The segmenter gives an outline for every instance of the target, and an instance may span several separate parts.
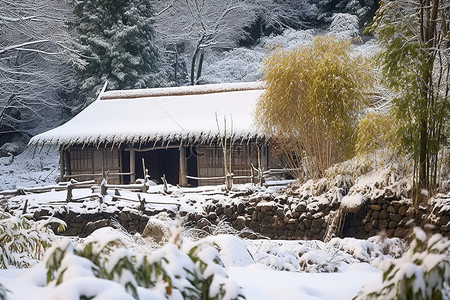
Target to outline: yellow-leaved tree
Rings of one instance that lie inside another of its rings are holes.
[[[256,107],[256,121],[259,126],[273,141],[276,149],[284,155],[288,164],[294,168],[303,168],[301,172],[294,173],[296,177],[305,176],[309,178],[322,176],[324,171],[333,164],[353,156],[356,137],[355,131],[359,114],[367,103],[367,92],[372,86],[373,81],[370,65],[366,58],[353,55],[350,42],[339,40],[331,36],[316,36],[311,45],[300,47],[292,52],[279,48],[274,50],[266,59],[263,69],[266,90],[259,100]]]

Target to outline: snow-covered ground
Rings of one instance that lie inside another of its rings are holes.
[[[232,235],[211,236],[198,240],[194,231],[187,229],[182,240],[182,252],[187,253],[194,243],[204,241],[218,250],[221,264],[230,282],[241,288],[239,292],[249,300],[280,299],[353,299],[364,284],[381,284],[382,273],[378,268],[384,259],[400,255],[404,250],[404,243],[398,239],[389,239],[385,240],[375,237],[367,241],[350,238],[344,239],[334,239],[327,243],[319,241],[245,240]],[[54,282],[46,283],[48,260],[39,262],[30,269],[12,269],[0,270],[0,283],[8,290],[7,295],[9,300],[38,299],[79,299],[80,294],[97,295],[96,299],[132,299],[121,282],[94,278],[91,271],[87,271],[82,259],[77,258],[72,261],[73,264],[80,263],[78,267],[71,267],[68,277],[58,286]],[[57,176],[58,151],[46,149],[34,155],[30,152],[26,152],[9,161],[1,160],[1,189],[11,189],[19,187],[54,184]],[[151,186],[148,194],[143,194],[149,205],[176,207],[172,203],[179,205],[181,210],[190,211],[197,209],[213,198],[217,201],[227,201],[228,197],[220,194],[220,187],[207,187],[188,189],[172,188],[172,195],[162,196],[162,186]],[[123,240],[127,250],[141,254],[151,254],[160,251],[169,258],[173,254],[169,244],[162,247],[139,236],[130,236],[119,230],[108,227],[95,231],[90,238],[106,237],[117,235]],[[9,200],[19,205],[28,199],[28,209],[38,209],[43,205],[50,205],[54,202],[65,200],[66,192],[52,191],[44,194],[32,194],[15,197]],[[122,192],[122,197],[136,201],[119,200],[112,205],[112,194],[105,197],[102,209],[113,210],[127,205],[132,209],[138,205],[137,193]],[[100,209],[97,201],[87,201],[80,203],[70,203],[70,208],[83,213]],[[138,291],[139,299],[164,299],[164,293],[155,287],[149,291],[140,287]],[[73,197],[85,197],[93,192],[88,189],[74,190]],[[69,238],[75,245],[81,245],[87,243],[85,239]],[[257,190],[261,193],[273,193],[277,189],[272,187]],[[227,232],[238,234],[230,228],[219,228],[216,232],[220,233]],[[63,209],[63,205],[53,205],[56,210]],[[169,299],[178,299],[174,293]],[[241,186],[241,189],[253,188],[249,186]],[[56,240],[68,238],[54,237]]]
[[[220,269],[216,270],[216,275],[224,268],[228,286],[240,287],[240,293],[249,300],[296,299],[353,299],[364,284],[380,284],[382,272],[369,264],[384,257],[383,255],[369,259],[368,249],[380,249],[375,240],[365,241],[350,239],[346,241],[337,238],[328,244],[315,241],[293,241],[243,240],[231,235],[210,236],[197,242],[188,238],[183,238],[182,249],[186,252],[192,248],[192,244],[206,243],[217,248],[221,264]],[[9,290],[7,294],[10,300],[37,299],[79,299],[80,295],[97,295],[96,299],[132,299],[118,280],[95,279],[84,264],[88,262],[78,257],[78,262],[72,257],[71,264],[81,264],[68,266],[62,283],[55,286],[55,282],[46,283],[46,267],[49,263],[48,258],[29,269],[14,269],[0,270],[0,283]],[[168,244],[157,250],[143,247],[133,248],[138,238],[124,237],[122,233],[111,228],[102,228],[92,234],[96,238],[106,239],[115,236],[122,236],[128,249],[138,249],[145,252],[151,257],[159,254],[171,260],[177,251]],[[139,299],[165,299],[159,287],[152,287],[150,293],[139,287]],[[338,271],[318,273],[324,265],[331,265]],[[349,245],[348,249],[342,250],[332,244]],[[363,262],[355,257],[359,255],[367,256],[368,260]],[[179,299],[174,292],[168,299]],[[309,265],[309,270],[302,270],[301,265]],[[207,255],[203,254],[203,260],[208,262]],[[86,240],[78,240],[79,243],[86,243]],[[349,251],[356,251],[352,256]],[[366,249],[358,253],[358,249]],[[177,273],[170,268],[166,268]],[[182,259],[181,264],[185,263]]]
[[[28,148],[26,151],[16,156],[0,157],[0,190],[8,190],[23,187],[30,187],[41,186],[55,183],[57,178],[59,175],[59,151],[54,147],[52,148],[45,148],[40,150]]]

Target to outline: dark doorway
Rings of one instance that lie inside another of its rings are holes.
[[[148,171],[151,180],[155,181],[157,183],[162,183],[161,177],[165,174],[167,182],[171,184],[175,185],[179,183],[179,149],[162,149],[158,150],[154,150],[143,152],[136,152],[135,159],[136,157],[136,178],[144,178],[143,163],[143,159],[145,163],[145,167]]]
[[[197,163],[197,152],[195,146],[191,146],[186,148],[187,169],[187,175],[190,176],[196,177],[198,176]],[[188,185],[191,186],[198,186],[198,180],[192,179],[188,179]]]

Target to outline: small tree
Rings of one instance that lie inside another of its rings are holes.
[[[292,165],[298,167],[301,161],[306,168],[307,176],[312,177],[321,176],[326,169],[333,164],[352,156],[355,140],[355,130],[359,112],[366,103],[366,92],[371,85],[371,75],[367,61],[363,58],[351,55],[350,42],[338,40],[329,36],[317,36],[311,46],[303,46],[292,52],[281,49],[277,49],[266,59],[264,67],[264,78],[266,82],[266,91],[259,100],[256,110],[256,121],[265,133],[277,138],[279,150],[284,153]]]
[[[414,170],[415,201],[419,200],[422,188],[433,192],[436,188],[440,146],[448,145],[449,123],[450,57],[449,51],[450,43],[450,36],[449,29],[450,11],[444,0],[427,0],[419,1],[397,0],[383,3],[378,11],[373,23],[370,28],[375,32],[382,47],[379,59],[383,72],[384,83],[391,89],[397,93],[393,101],[393,110],[400,124],[398,132],[404,149],[412,155],[415,163]]]

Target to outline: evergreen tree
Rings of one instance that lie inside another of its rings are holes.
[[[75,22],[71,25],[78,31],[78,41],[80,45],[80,50],[86,61],[85,67],[79,69],[79,75],[81,82],[81,88],[89,97],[95,97],[107,79],[109,89],[126,89],[152,87],[158,85],[156,73],[157,69],[157,51],[152,42],[153,38],[153,10],[148,0],[74,0],[74,8]]]

